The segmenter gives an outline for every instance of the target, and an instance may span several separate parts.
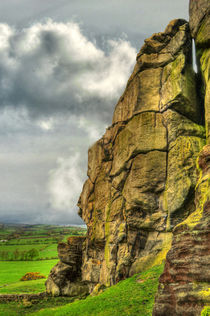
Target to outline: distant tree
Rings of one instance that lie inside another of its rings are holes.
[[[25,251],[21,251],[20,260],[22,261],[27,260],[27,252]]]
[[[18,260],[20,256],[20,251],[18,249],[14,249],[16,250],[13,252],[13,260]]]
[[[33,248],[27,251],[27,259],[29,260],[33,260],[37,257],[39,256],[39,251],[37,249]]]
[[[6,260],[4,261],[9,260],[9,252],[7,251],[1,251],[1,256],[2,260]]]

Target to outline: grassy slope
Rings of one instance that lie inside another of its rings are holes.
[[[47,309],[42,310],[33,314],[39,316],[47,316],[51,315],[58,316],[62,316],[66,315],[73,316],[123,316],[134,315],[148,316],[152,315],[152,309],[153,307],[155,294],[158,286],[158,279],[163,270],[163,265],[159,266],[156,266],[140,274],[120,282],[116,285],[109,288],[97,296],[93,297],[90,296],[84,300],[77,301],[59,308]]]
[[[33,293],[45,291],[45,287],[44,284],[46,280],[44,279],[33,281],[26,281],[24,282],[19,280],[25,273],[30,272],[39,272],[44,275],[48,276],[51,269],[59,260],[47,260],[45,261],[0,261],[0,294],[23,293]]]

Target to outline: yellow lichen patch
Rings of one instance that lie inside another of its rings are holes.
[[[205,46],[209,45],[207,43],[209,39],[210,25],[208,17],[208,13],[204,19],[203,19],[200,27],[196,36],[196,44],[198,47],[201,46]]]
[[[180,136],[170,144],[170,149],[168,155],[168,168],[167,177],[163,199],[162,203],[163,209],[168,215],[167,217],[166,230],[169,231],[171,230],[171,223],[172,219],[178,210],[184,213],[186,205],[185,205],[191,191],[196,184],[197,175],[196,174],[196,161],[198,156],[201,149],[204,145],[204,141],[198,137]]]
[[[202,297],[205,297],[205,300],[208,296],[210,299],[210,288],[209,288],[205,290],[203,290],[198,292],[198,295]]]
[[[162,248],[163,249],[159,252],[155,258],[155,259],[151,267],[162,264],[163,260],[165,260],[167,254],[171,247],[172,239],[172,234],[166,234],[166,238],[163,243]]]
[[[136,261],[133,265],[130,271],[130,275],[144,271],[157,265],[159,265],[163,263],[163,262],[166,258],[166,256],[171,247],[172,237],[172,233],[164,233],[165,236],[162,242],[161,249],[158,253],[151,253],[140,258],[136,260]]]
[[[178,225],[188,224],[186,225],[191,229],[193,229],[198,223],[202,217],[203,213],[203,209],[204,205],[209,198],[210,193],[209,186],[209,180],[204,183],[204,186],[201,191],[202,191],[202,193],[199,201],[200,203],[199,207],[196,210],[196,211],[189,215],[187,219]]]
[[[202,176],[202,172],[198,165],[198,159],[197,162],[197,167],[200,172],[200,173],[199,179],[196,186],[197,196],[199,196],[199,198],[197,198],[197,207],[195,211],[187,217],[188,218],[176,226],[178,227],[186,224],[190,229],[193,229],[198,223],[202,217],[203,215],[203,209],[205,204],[209,199],[210,201],[210,179],[209,174]]]
[[[106,206],[105,211],[105,216],[106,220],[105,225],[105,236],[106,240],[104,256],[105,257],[107,268],[109,265],[110,258],[109,247],[110,231],[110,224],[109,220],[110,214],[110,203]]]
[[[194,228],[197,223],[198,225],[198,223],[202,217],[203,211],[203,210],[199,208],[200,209],[196,209],[196,211],[189,215],[187,219],[181,223],[177,225],[177,227],[182,225],[187,224],[188,227],[190,228]]]

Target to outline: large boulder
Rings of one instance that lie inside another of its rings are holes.
[[[89,293],[89,287],[87,283],[81,281],[81,277],[82,255],[82,250],[85,237],[81,236],[73,236],[68,238],[68,243],[58,243],[58,255],[60,260],[52,269],[46,282],[46,289],[47,293],[53,296],[58,296],[60,295],[76,297],[83,297]]]

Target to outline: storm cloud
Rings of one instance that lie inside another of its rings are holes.
[[[0,140],[0,172],[4,180],[0,184],[1,193],[0,200],[0,220],[12,221],[17,220],[38,222],[61,223],[63,218],[68,218],[70,222],[81,223],[77,214],[76,206],[83,182],[86,177],[87,155],[87,147],[103,134],[105,127],[111,119],[113,107],[124,87],[135,61],[136,51],[127,40],[109,40],[104,43],[104,50],[98,47],[96,41],[92,42],[83,35],[79,25],[73,22],[65,23],[58,23],[48,20],[45,24],[37,23],[28,28],[18,30],[6,24],[0,24],[0,129],[1,133]]]
[[[114,40],[108,40],[105,44],[106,52],[99,48],[96,43],[89,41],[82,33],[78,24],[72,22],[67,24],[61,23],[57,23],[49,20],[44,24],[37,23],[26,29],[19,31],[4,24],[0,24],[0,106],[5,107],[26,108],[31,116],[35,118],[40,117],[66,113],[77,115],[95,115],[101,119],[108,120],[110,111],[113,107],[113,103],[121,93],[133,66],[135,61],[136,51],[128,41],[120,39],[118,41]]]

